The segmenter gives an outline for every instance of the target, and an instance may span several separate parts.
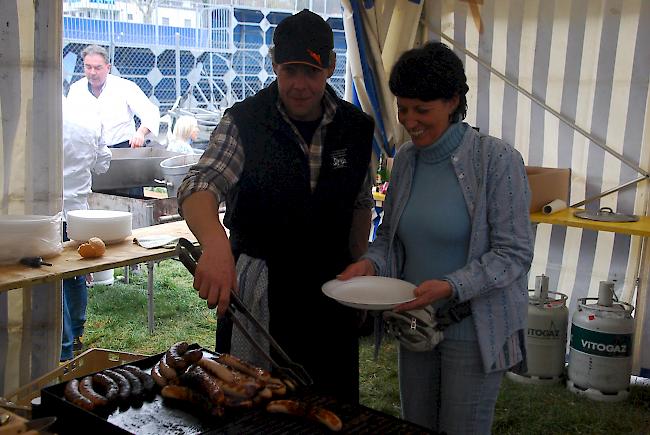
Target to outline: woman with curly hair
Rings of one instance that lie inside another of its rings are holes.
[[[438,322],[447,321],[442,340],[431,350],[411,350],[401,344],[399,350],[399,374],[402,417],[439,432],[451,434],[490,433],[497,395],[505,370],[519,364],[525,364],[526,355],[524,338],[527,315],[527,274],[533,255],[533,241],[528,212],[530,194],[523,161],[519,153],[502,140],[480,133],[462,121],[466,116],[468,87],[462,61],[443,43],[429,43],[421,47],[404,52],[392,69],[389,85],[397,100],[399,120],[411,137],[397,152],[384,207],[384,217],[375,241],[361,260],[348,266],[338,279],[367,275],[390,276],[416,284],[414,300],[395,307],[398,312],[427,308],[436,313]],[[442,316],[450,308],[461,316]]]

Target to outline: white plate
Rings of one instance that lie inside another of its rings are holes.
[[[408,282],[401,280],[392,278],[371,276],[363,276],[361,277],[356,277],[346,281],[334,280],[326,282],[322,287],[323,293],[343,304],[354,308],[370,310],[384,310],[391,309],[399,304],[411,301],[415,299],[413,292],[416,286]]]

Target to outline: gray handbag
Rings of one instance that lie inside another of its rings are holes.
[[[436,346],[443,338],[443,334],[442,330],[437,329],[437,323],[434,316],[434,309],[430,306],[423,309],[414,310],[402,312],[384,311],[383,317],[387,333],[395,338],[406,348],[412,351],[421,352],[433,350]]]

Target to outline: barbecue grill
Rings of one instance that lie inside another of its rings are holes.
[[[107,415],[87,411],[65,400],[64,394],[65,382],[42,389],[41,394],[41,404],[33,409],[34,418],[45,416],[56,416],[57,420],[51,431],[64,434],[69,433],[91,432],[95,434],[230,434],[256,433],[273,434],[310,434],[329,433],[325,427],[301,417],[269,413],[262,407],[244,410],[228,409],[223,417],[211,416],[185,403],[163,399],[158,393],[152,401],[146,401],[140,406],[122,410],[118,409]],[[389,433],[412,434],[431,433],[427,429],[364,406],[341,402],[309,388],[304,388],[286,397],[314,405],[324,407],[336,413],[344,423],[341,433],[358,433],[385,434]],[[132,363],[149,372],[152,366],[162,357],[163,353]],[[206,356],[215,356],[210,351],[202,350]]]

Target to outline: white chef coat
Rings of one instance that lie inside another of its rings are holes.
[[[75,104],[84,104],[87,111],[93,111],[98,116],[102,123],[102,141],[108,146],[117,144],[131,139],[136,131],[134,119],[134,114],[140,118],[142,125],[148,128],[154,136],[158,136],[160,115],[159,108],[149,100],[136,83],[108,73],[104,87],[99,97],[95,97],[88,88],[88,80],[84,77],[71,85],[68,94],[68,100],[75,100]]]
[[[96,113],[89,111],[77,101],[63,98],[63,132],[64,194],[64,216],[69,211],[88,208],[87,200],[92,185],[91,171],[100,174],[108,170],[112,156],[111,152],[101,140],[102,125]]]

